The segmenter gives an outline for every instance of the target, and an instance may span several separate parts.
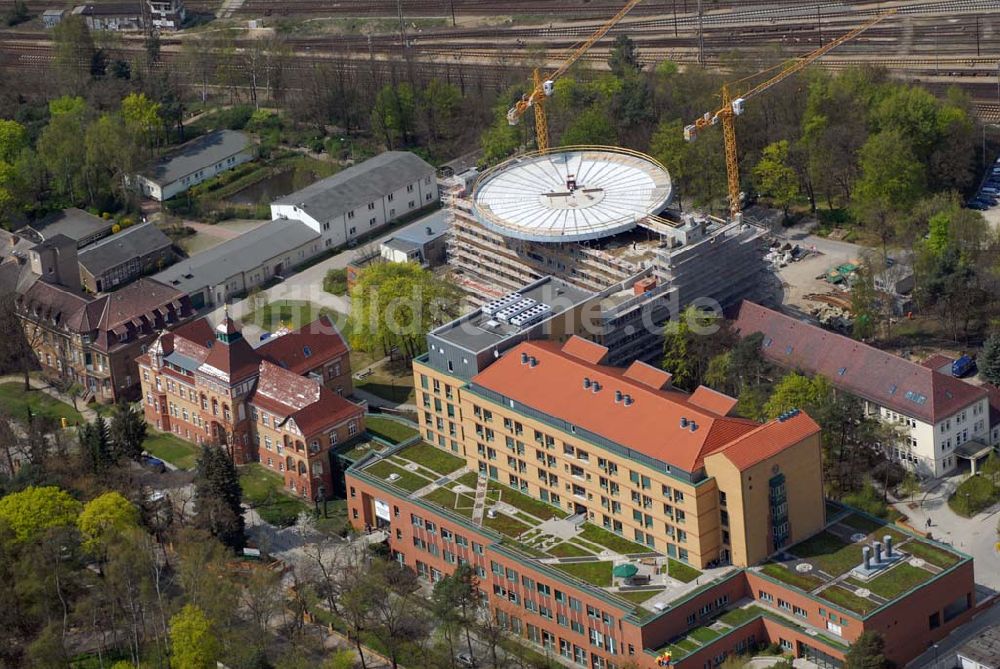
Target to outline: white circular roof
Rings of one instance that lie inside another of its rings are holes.
[[[537,242],[569,242],[596,239],[630,230],[645,216],[658,213],[671,200],[672,182],[666,169],[652,158],[625,148],[572,148],[535,152],[508,161],[484,173],[479,180],[473,194],[473,208],[478,221],[487,228],[505,236]]]

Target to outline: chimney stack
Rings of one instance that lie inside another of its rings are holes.
[[[624,396],[621,390],[616,390],[614,395],[615,399],[615,402],[618,403],[622,401]]]
[[[626,394],[623,398],[623,403],[625,406],[629,406],[633,404],[634,401],[631,395]]]
[[[871,548],[867,546],[863,546],[863,564],[866,571],[871,571]]]
[[[595,381],[592,384],[592,389],[594,393],[595,393],[599,392],[602,388],[601,384],[599,382]]]
[[[584,389],[588,389],[591,387],[592,383],[589,377],[584,377],[583,382],[583,387]]]
[[[521,354],[521,364],[527,364],[529,361],[529,357],[527,353],[523,352]]]
[[[529,356],[529,367],[536,367],[538,363],[537,359],[533,356]]]
[[[681,417],[680,420],[680,427],[683,428],[687,428],[689,420],[685,417]]]
[[[878,541],[874,541],[874,546],[875,560],[876,564],[881,564],[882,560],[882,543]]]
[[[885,546],[885,556],[887,560],[893,558],[893,554],[892,537],[889,535],[884,535],[883,539]]]

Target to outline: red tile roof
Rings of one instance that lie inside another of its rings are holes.
[[[724,417],[714,411],[694,405],[687,394],[676,390],[656,389],[630,378],[620,369],[588,363],[550,341],[532,341],[519,344],[473,379],[471,384],[493,391],[553,417],[601,436],[615,443],[689,472],[697,471],[702,465],[704,456],[758,427],[757,423],[745,419]],[[630,396],[634,402],[630,405],[615,401],[615,390]],[[598,393],[584,387],[584,378],[598,382],[601,388]],[[537,365],[521,364],[521,353],[537,359]],[[786,446],[790,442],[777,442],[775,448]]]
[[[672,374],[641,361],[636,360],[628,367],[624,373],[624,377],[646,385],[654,389],[664,389],[669,386],[672,379]]]
[[[592,364],[600,364],[606,357],[608,353],[608,348],[596,343],[578,336],[574,336],[564,343],[563,349],[564,353],[575,357]]]
[[[831,332],[753,303],[743,301],[733,326],[742,337],[758,332],[764,334],[762,353],[767,359],[780,366],[823,375],[837,388],[900,413],[934,424],[985,397],[986,393],[983,389],[852,339]]]
[[[804,413],[799,412],[788,418],[769,422],[739,437],[718,451],[739,469],[744,470],[778,453],[789,445],[796,444],[809,437],[819,433],[820,427],[815,421]]]
[[[343,338],[333,322],[326,315],[296,331],[280,336],[272,338],[257,349],[257,353],[267,360],[298,374],[303,374],[347,353],[348,349]]]
[[[708,387],[704,386],[699,386],[688,399],[689,403],[703,408],[713,412],[719,415],[726,416],[737,406],[738,400]]]
[[[363,409],[327,389],[317,382],[284,369],[264,360],[260,365],[260,376],[254,392],[250,399],[251,404],[284,418],[293,420],[303,434],[307,436],[332,428],[350,418],[363,413]]]

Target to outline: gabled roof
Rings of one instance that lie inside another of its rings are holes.
[[[260,363],[258,383],[249,402],[284,419],[293,420],[303,434],[308,435],[334,427],[352,415],[361,413],[362,409],[329,390],[316,381],[284,369],[267,361]]]
[[[300,375],[348,352],[348,348],[342,336],[328,316],[324,315],[296,331],[269,339],[257,349],[257,353],[274,364]]]
[[[199,368],[199,372],[212,376],[221,377],[226,383],[233,384],[257,374],[261,359],[235,327],[234,323],[227,315],[225,319],[215,330],[217,334],[221,333],[235,336],[230,337],[228,342],[217,336]]]
[[[23,228],[18,232],[33,233],[38,243],[57,235],[62,234],[77,242],[96,234],[102,234],[110,231],[114,224],[114,220],[106,220],[77,208],[69,208],[52,214]]]
[[[134,226],[84,248],[79,254],[78,261],[91,275],[98,276],[130,259],[160,251],[171,246],[171,240],[150,222]]]
[[[764,335],[761,351],[765,358],[780,366],[823,375],[837,388],[905,415],[933,424],[955,413],[987,395],[985,390],[911,361],[750,302],[743,301],[733,327],[742,338],[759,331]]]
[[[738,437],[722,449],[715,451],[730,461],[737,469],[744,470],[775,455],[789,445],[801,442],[805,438],[819,433],[820,427],[812,418],[801,412],[796,412],[790,416],[766,423]]]
[[[141,174],[150,180],[162,186],[172,183],[201,169],[207,168],[247,149],[250,145],[249,137],[242,132],[230,130],[219,130],[194,139],[169,152],[144,169]]]
[[[739,437],[758,428],[759,423],[739,418],[728,418],[690,402],[690,397],[681,391],[657,388],[628,377],[623,370],[587,362],[551,341],[529,341],[517,345],[472,380],[472,385],[493,391],[557,419],[588,431],[624,447],[657,459],[688,472],[694,472],[702,467],[705,455],[726,446]],[[631,404],[616,400],[616,390],[631,398]],[[777,448],[790,445],[790,441],[778,441]],[[522,363],[522,352],[529,356],[529,364]],[[595,380],[600,386],[600,391],[592,391]],[[580,345],[567,343],[571,351]],[[590,379],[590,388],[586,387],[583,379]]]
[[[417,181],[426,175],[434,175],[434,168],[415,154],[403,151],[388,151],[274,201],[274,205],[294,205],[317,221],[326,222],[360,206],[379,201],[386,195]]]

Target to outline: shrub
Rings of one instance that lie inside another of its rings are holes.
[[[948,501],[949,506],[955,513],[967,517],[975,515],[995,503],[1000,497],[1000,492],[990,479],[977,475],[968,478],[959,485]]]
[[[345,269],[339,269],[335,268],[328,271],[323,282],[323,287],[326,292],[337,295],[345,295],[347,292],[347,275]]]
[[[112,234],[116,234],[120,232],[122,228],[118,223],[115,223],[111,228]]]

